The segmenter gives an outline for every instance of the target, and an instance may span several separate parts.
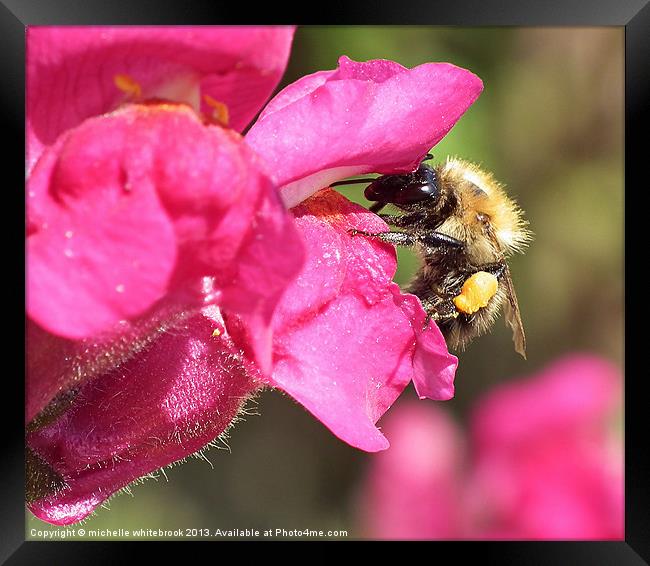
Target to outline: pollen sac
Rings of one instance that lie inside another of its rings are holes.
[[[498,287],[498,281],[496,276],[487,272],[479,271],[467,279],[463,285],[460,294],[453,299],[454,304],[458,311],[467,314],[472,314],[486,306],[492,297],[496,294]]]

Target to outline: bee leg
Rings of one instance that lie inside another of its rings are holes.
[[[424,331],[428,326],[431,319],[437,322],[456,318],[459,314],[452,301],[442,299],[438,297],[427,299],[421,301],[424,309],[427,314],[423,327]]]
[[[412,246],[416,244],[421,244],[428,248],[445,247],[458,248],[464,246],[463,242],[449,236],[436,232],[429,232],[421,234],[415,234],[400,232],[394,232],[372,233],[354,229],[347,230],[352,236],[359,235],[375,238],[394,245],[408,246]]]
[[[368,232],[349,228],[348,233],[352,236],[360,235],[376,239],[378,239],[391,244],[405,246],[414,245],[416,242],[413,235],[405,233],[399,232],[370,233]]]
[[[440,247],[444,248],[459,249],[465,247],[463,242],[445,234],[433,231],[422,233],[415,236],[417,242],[428,248],[436,248]]]

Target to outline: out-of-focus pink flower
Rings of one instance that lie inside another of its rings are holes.
[[[437,407],[409,404],[397,407],[383,424],[392,441],[392,450],[375,457],[363,495],[361,521],[365,535],[374,538],[439,539],[623,539],[623,452],[621,439],[614,431],[612,418],[620,411],[622,381],[616,369],[607,362],[589,355],[574,355],[555,362],[540,374],[522,381],[502,384],[480,401],[473,412],[468,456],[463,464],[458,453],[458,433],[451,418]]]
[[[476,454],[473,482],[485,497],[476,510],[480,519],[489,525],[472,533],[483,538],[550,539],[623,539],[623,444],[612,432],[612,419],[621,402],[622,384],[619,372],[607,362],[591,356],[577,355],[559,360],[533,379],[503,386],[484,399],[474,412],[471,428]]]
[[[288,87],[267,107],[265,125],[245,140],[224,122],[239,130],[251,119],[276,83],[285,65],[293,29],[225,28],[35,28],[28,35],[28,364],[27,387],[28,498],[35,515],[59,525],[79,521],[119,488],[156,469],[194,453],[224,432],[249,394],[268,385],[286,390],[346,442],[366,450],[382,450],[389,445],[374,424],[412,378],[421,397],[450,399],[456,365],[435,325],[423,332],[424,312],[416,297],[402,294],[391,280],[397,264],[392,246],[349,236],[347,228],[386,230],[383,221],[331,191],[324,191],[288,212],[281,202],[297,204],[330,182],[356,172],[409,169],[439,140],[481,92],[481,81],[468,72],[446,64],[423,65],[411,71],[385,60],[357,64],[343,57],[339,71],[315,74],[335,83],[336,105],[304,102],[329,97],[330,85],[306,90],[313,77]],[[362,121],[366,125],[356,144],[337,145],[338,136],[358,131]],[[342,102],[355,119],[331,114],[329,131],[320,123]],[[324,143],[314,165],[307,164],[312,136]],[[427,97],[415,96],[426,76],[436,79]],[[43,93],[56,87],[56,97],[46,105]],[[389,121],[395,134],[378,136]],[[283,152],[287,162],[280,172],[278,157]]]
[[[464,439],[461,432],[443,408],[432,408],[412,401],[396,407],[386,418],[383,428],[391,439],[391,449],[373,457],[371,472],[366,480],[359,519],[362,530],[359,535],[377,539],[443,539],[458,538],[464,526],[463,508],[459,503],[463,494],[464,484],[460,471],[463,464]]]

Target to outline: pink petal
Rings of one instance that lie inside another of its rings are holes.
[[[287,290],[274,316],[274,368],[271,383],[287,392],[307,408],[340,438],[354,446],[369,451],[388,448],[388,443],[374,424],[391,405],[416,373],[413,366],[414,356],[423,356],[429,374],[418,376],[425,390],[436,398],[448,398],[456,359],[448,354],[443,339],[435,324],[422,334],[423,312],[415,314],[412,301],[399,294],[398,286],[391,282],[396,266],[395,248],[363,237],[351,237],[346,231],[351,228],[382,232],[387,227],[377,216],[350,202],[336,192],[326,190],[292,210],[307,247],[308,258],[301,274]]]
[[[168,332],[159,333],[156,329],[149,345],[126,360],[113,357],[113,365],[79,387],[70,405],[54,418],[33,426],[26,438],[32,458],[27,471],[27,485],[36,485],[41,492],[31,493],[30,509],[40,519],[59,525],[80,521],[115,492],[138,478],[198,451],[226,430],[249,394],[257,388],[257,373],[244,359],[226,332],[217,308],[206,308],[203,313],[176,320]],[[223,329],[219,338],[211,335],[216,328]],[[53,478],[49,485],[43,485],[43,476]]]
[[[417,345],[414,353],[413,362],[414,375],[413,380],[415,389],[420,399],[447,400],[454,396],[454,379],[459,359],[448,353],[446,347],[441,349],[440,344],[445,342],[439,329],[434,323],[430,323],[426,331],[422,331],[427,316],[417,296],[403,293],[400,298],[402,308],[412,322],[417,338]]]
[[[447,63],[427,63],[409,70],[391,61],[377,60],[360,63],[341,56],[338,70],[307,76],[288,86],[271,101],[246,136],[246,140],[267,162],[269,171],[278,185],[283,186],[282,195],[288,207],[294,206],[322,187],[349,176],[373,172],[390,173],[413,170],[431,147],[438,143],[481,93],[483,86],[481,80],[470,72]]]
[[[267,178],[258,172],[256,157],[237,134],[216,126],[207,126],[185,105],[129,105],[109,115],[91,119],[62,136],[39,163],[29,181],[28,208],[27,305],[29,316],[47,331],[74,340],[114,330],[119,321],[142,315],[163,298],[173,296],[181,307],[219,302],[230,314],[244,316],[250,341],[264,370],[270,362],[270,321],[272,311],[287,283],[295,276],[302,262],[301,244],[292,222]]]
[[[199,102],[205,94],[229,106],[230,126],[240,132],[256,114],[280,80],[287,63],[294,29],[290,27],[219,27],[215,26],[167,27],[29,27],[27,34],[27,116],[28,170],[33,166],[45,146],[51,145],[62,132],[80,124],[84,119],[113,110],[125,99],[125,94],[114,85],[115,75],[127,75],[140,84],[143,98],[162,95],[178,102]]]

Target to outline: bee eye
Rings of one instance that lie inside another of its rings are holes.
[[[388,175],[378,178],[365,189],[365,197],[371,201],[377,201],[385,203],[404,204],[416,203],[431,198],[437,198],[439,194],[436,174],[433,169],[425,165],[421,165],[419,169],[413,173],[405,175]]]
[[[423,185],[411,185],[406,187],[395,195],[393,202],[396,204],[406,204],[418,202],[434,197],[438,195],[438,187],[434,184],[431,183]]]
[[[429,167],[422,165],[415,174],[412,182],[405,185],[395,196],[393,202],[396,204],[408,204],[422,201],[433,198],[437,198],[439,194],[439,190],[437,182],[437,177],[435,171]]]

